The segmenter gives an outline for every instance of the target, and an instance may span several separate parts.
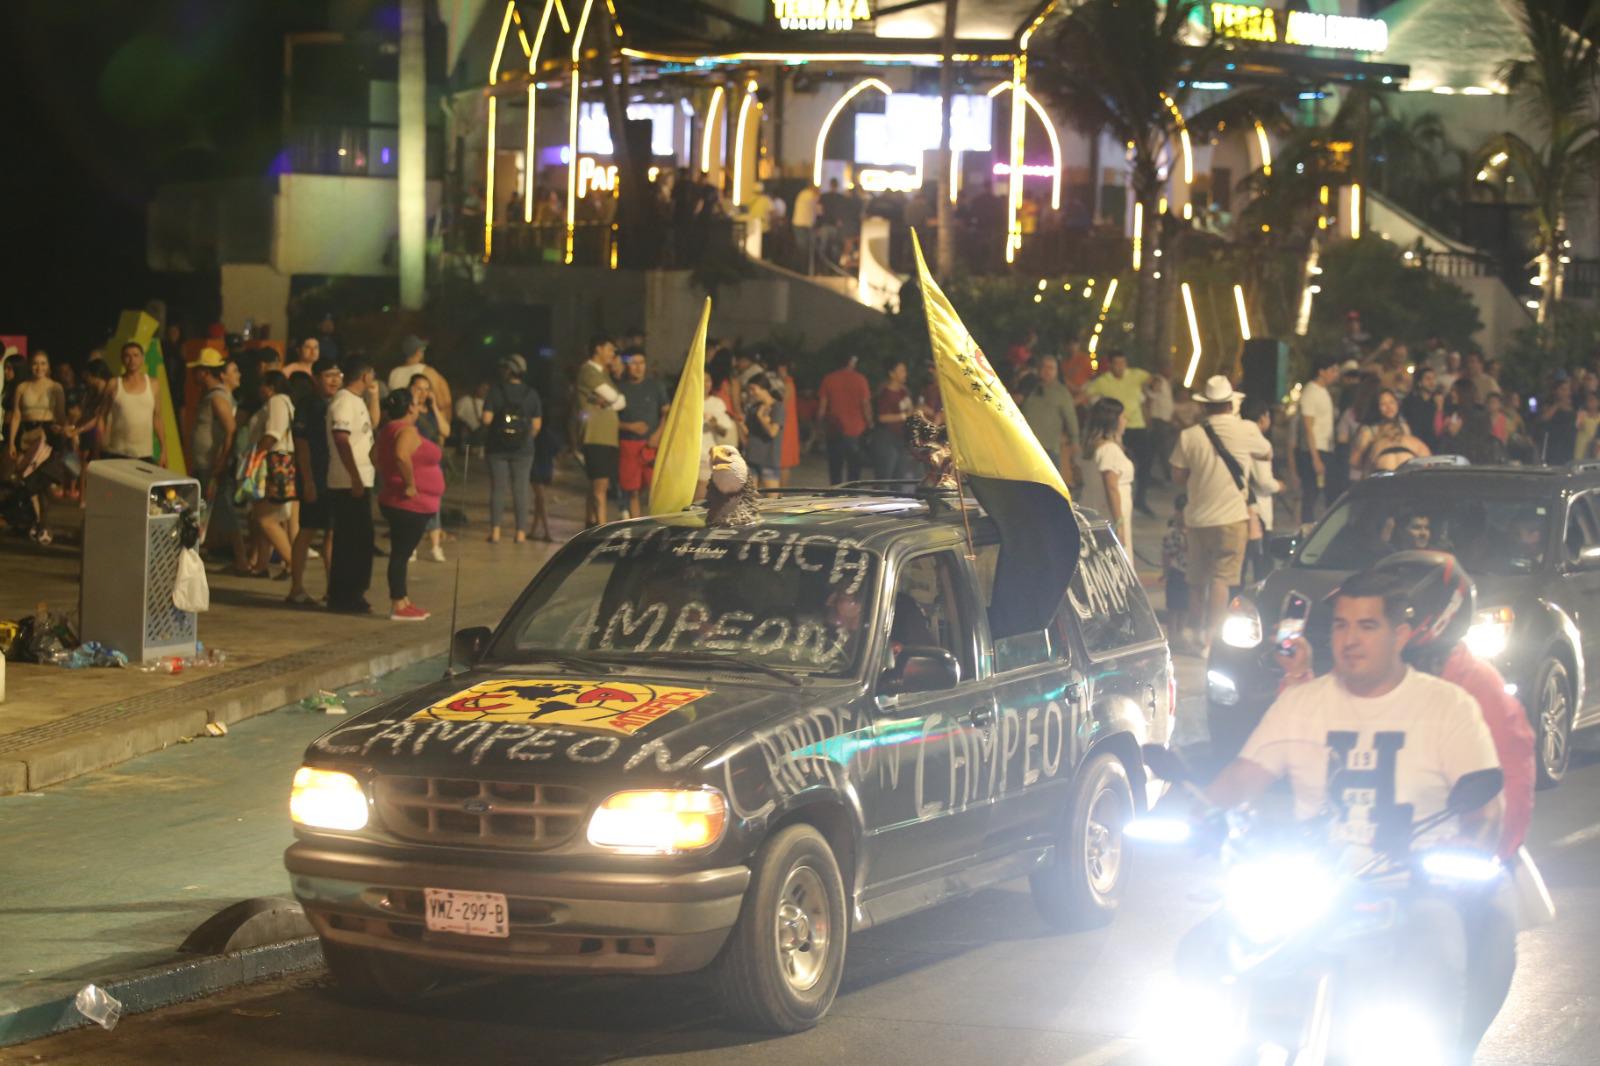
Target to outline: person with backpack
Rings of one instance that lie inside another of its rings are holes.
[[[538,393],[522,381],[528,367],[521,354],[511,354],[498,361],[502,379],[488,391],[482,417],[485,428],[485,446],[491,478],[489,543],[498,543],[501,538],[501,522],[509,489],[514,513],[516,543],[526,542],[529,517],[529,479],[535,451],[534,439],[542,424],[542,407]]]

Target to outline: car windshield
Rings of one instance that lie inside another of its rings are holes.
[[[654,665],[671,664],[670,652],[724,653],[734,669],[740,663],[800,673],[838,675],[852,672],[870,633],[878,558],[848,538],[759,527],[748,529],[625,526],[581,548],[564,553],[540,578],[489,655],[492,660],[506,662],[536,658],[539,653],[593,652],[625,662],[630,654],[648,655]],[[711,656],[690,656],[684,658],[703,670]]]
[[[1354,570],[1365,568],[1384,555],[1407,550],[1436,550],[1452,552],[1470,574],[1510,574],[1531,572],[1543,563],[1548,546],[1552,509],[1544,502],[1490,499],[1464,492],[1454,496],[1385,493],[1354,494],[1333,510],[1312,533],[1297,557],[1297,566],[1315,569]]]

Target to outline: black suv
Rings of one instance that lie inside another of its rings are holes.
[[[1125,877],[1121,826],[1149,800],[1139,745],[1170,741],[1175,698],[1169,649],[1129,560],[1104,522],[1086,517],[1080,568],[1050,627],[994,641],[985,612],[999,538],[983,513],[969,510],[974,551],[950,502],[883,493],[794,493],[761,502],[759,525],[708,529],[700,512],[613,524],[577,536],[538,574],[497,629],[457,634],[470,669],[357,716],[310,745],[290,799],[297,837],[285,862],[337,980],[355,995],[400,1001],[425,989],[444,970],[513,973],[676,973],[712,966],[726,1007],[747,1025],[788,1032],[815,1024],[835,997],[850,933],[1028,873],[1040,911],[1061,927],[1110,921]]]
[[[1466,641],[1476,654],[1494,663],[1526,708],[1537,735],[1540,784],[1558,783],[1569,763],[1572,731],[1600,721],[1600,685],[1590,685],[1586,667],[1600,656],[1600,462],[1563,467],[1470,467],[1445,456],[1358,482],[1302,540],[1274,541],[1288,564],[1236,599],[1211,650],[1207,678],[1210,729],[1218,755],[1236,754],[1276,694],[1281,675],[1271,650],[1285,602],[1295,592],[1318,602],[1346,576],[1397,550],[1427,549],[1451,551],[1478,585],[1477,613]]]

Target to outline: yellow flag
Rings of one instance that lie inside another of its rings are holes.
[[[648,507],[650,515],[659,515],[682,511],[692,503],[699,476],[704,416],[706,344],[712,300],[708,297],[687,354],[677,388],[660,439]]]
[[[997,638],[1043,630],[1053,621],[1077,565],[1082,537],[1063,479],[949,301],[929,273],[920,245],[913,231],[917,269],[953,458],[959,473],[993,522],[1001,541],[990,608],[990,631]]]

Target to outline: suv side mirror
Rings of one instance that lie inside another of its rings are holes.
[[[1581,550],[1575,565],[1576,569],[1586,571],[1600,569],[1600,545],[1590,545]]]
[[[879,680],[879,695],[889,695],[946,690],[954,687],[960,682],[960,665],[955,656],[945,648],[934,646],[908,646],[903,648],[894,666],[884,671]]]
[[[454,635],[452,645],[452,661],[467,665],[474,664],[487,648],[492,637],[492,631],[489,627],[479,626],[459,630]]]
[[[1280,562],[1286,563],[1291,562],[1299,544],[1299,536],[1292,534],[1285,534],[1273,535],[1269,534],[1266,539],[1265,549],[1268,556]]]

